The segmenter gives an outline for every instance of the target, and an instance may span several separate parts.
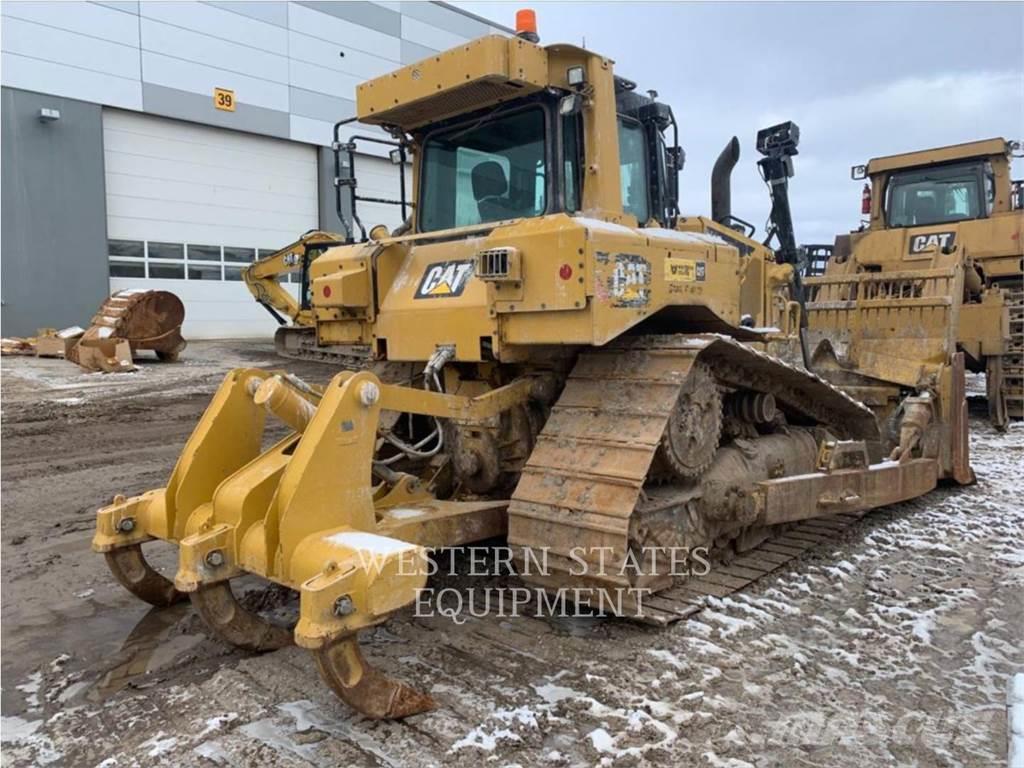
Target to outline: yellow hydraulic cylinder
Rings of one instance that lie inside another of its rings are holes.
[[[316,411],[316,406],[304,397],[295,389],[287,384],[280,375],[275,375],[262,382],[255,391],[253,398],[256,405],[264,407],[299,433],[303,432],[313,417]]]

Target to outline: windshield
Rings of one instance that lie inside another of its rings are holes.
[[[888,227],[909,227],[979,218],[987,208],[980,195],[979,164],[972,163],[894,173],[889,180],[886,210]]]
[[[420,231],[431,231],[543,214],[547,208],[545,169],[545,113],[539,106],[492,119],[488,118],[435,133],[424,143],[420,200]]]

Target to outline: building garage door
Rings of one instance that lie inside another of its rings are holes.
[[[355,162],[355,174],[358,184],[357,190],[360,196],[365,197],[397,201],[400,197],[399,168],[388,159],[369,155],[357,155]],[[367,231],[377,224],[383,224],[392,231],[402,223],[401,206],[381,203],[362,202],[357,205],[357,213]],[[406,198],[412,200],[412,177],[411,168],[406,165]],[[358,238],[360,234],[357,229],[354,235]],[[348,211],[344,209],[343,213],[348,217]],[[407,214],[411,213],[411,208],[407,208]]]
[[[174,291],[186,304],[185,338],[271,336],[277,324],[253,299],[241,281],[241,269],[248,263],[297,239],[304,232],[318,226],[317,153],[313,146],[119,110],[105,110],[103,118],[108,240],[112,289],[151,288]]]

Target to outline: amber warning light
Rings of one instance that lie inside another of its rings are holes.
[[[515,28],[517,36],[534,43],[539,43],[539,36],[537,32],[537,28],[536,15],[534,9],[521,9],[516,12]]]

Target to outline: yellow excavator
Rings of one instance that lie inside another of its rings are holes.
[[[337,347],[326,347],[316,344],[316,327],[312,309],[310,289],[310,266],[315,259],[329,248],[347,243],[346,235],[311,229],[294,242],[269,255],[258,260],[244,270],[241,276],[254,299],[279,323],[274,337],[276,353],[285,358],[322,361],[346,367],[358,367],[366,364],[368,349],[351,349],[343,351]],[[290,274],[298,278],[297,297],[282,283],[282,278]]]
[[[1022,156],[1020,143],[997,138],[878,158],[851,169],[852,178],[865,180],[861,213],[868,218],[864,229],[838,237],[823,274],[807,281],[812,294],[807,318],[815,341],[823,342],[821,363],[835,369],[854,370],[873,378],[913,388],[929,373],[918,365],[922,359],[942,360],[952,350],[963,351],[967,370],[986,373],[989,418],[996,427],[1005,428],[1009,420],[1024,418],[1024,215],[1020,182],[1011,181],[1010,158]],[[885,397],[878,387],[872,397]]]
[[[902,389],[894,433],[880,430],[876,413],[827,380],[770,354],[806,326],[786,189],[799,134],[794,124],[774,126],[759,133],[760,166],[771,187],[778,252],[759,242],[729,210],[723,185],[739,151],[734,139],[719,160],[713,217],[680,215],[677,180],[683,161],[671,109],[614,72],[612,60],[570,44],[539,46],[530,14],[522,14],[517,37],[485,36],[358,86],[356,120],[385,128],[413,164],[408,231],[393,235],[380,226],[326,250],[309,263],[309,317],[318,345],[369,351],[361,369],[341,371],[323,388],[282,372],[230,370],[182,452],[166,486],[101,508],[93,543],[124,587],[156,606],[188,597],[216,636],[244,648],[265,651],[293,641],[311,651],[326,683],[350,706],[372,718],[403,718],[436,705],[428,694],[385,676],[362,656],[357,635],[414,602],[427,580],[429,551],[506,535],[522,579],[545,594],[561,594],[640,621],[662,624],[693,614],[708,595],[727,595],[830,536],[868,509],[925,494],[942,479],[968,480],[961,356],[934,365],[937,379]],[[278,626],[244,609],[232,592],[232,581],[249,573],[299,593],[299,618],[294,628]],[[180,565],[172,582],[147,564],[141,545],[154,539],[177,545]],[[647,552],[688,552],[704,546],[714,565],[705,576],[679,574],[672,558],[646,558]],[[265,437],[268,418],[291,428],[276,442]]]

